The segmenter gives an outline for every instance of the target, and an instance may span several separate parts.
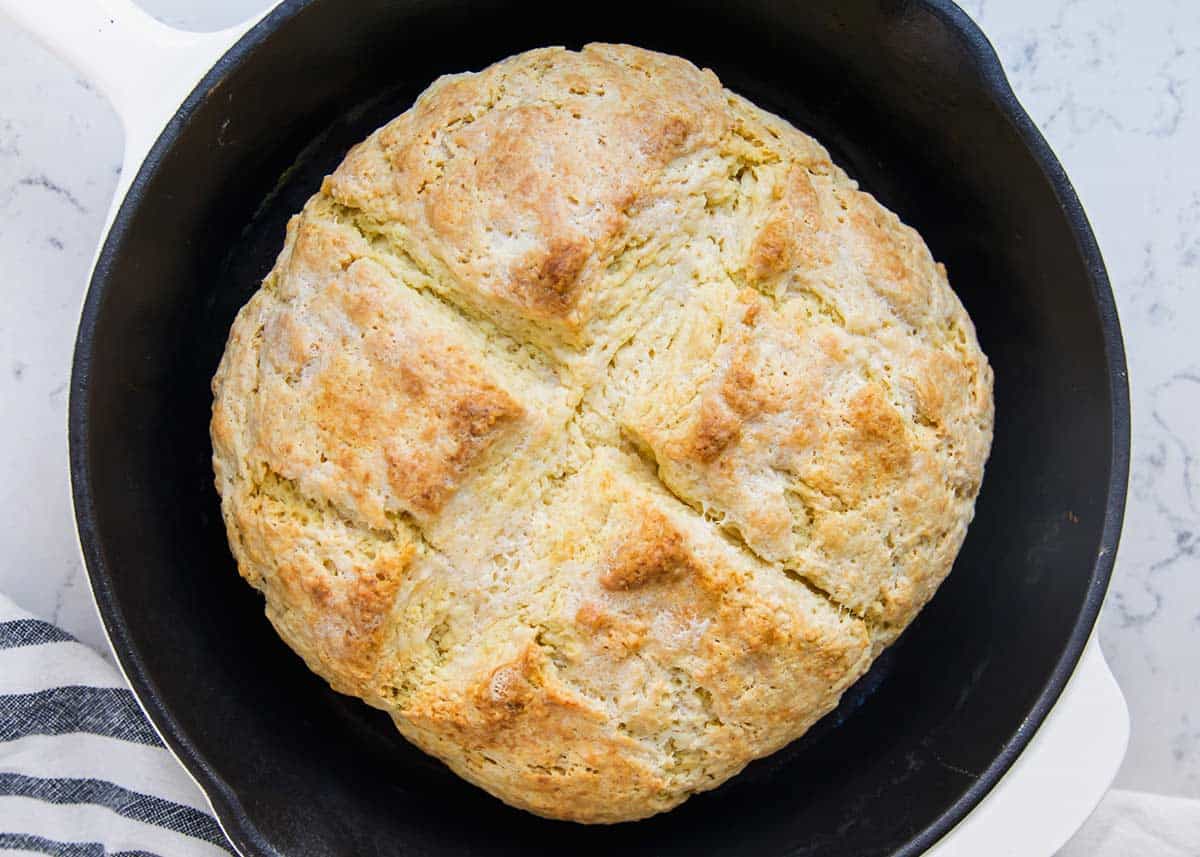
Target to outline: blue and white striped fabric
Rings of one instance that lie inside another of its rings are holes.
[[[22,611],[0,594],[0,852],[65,857],[142,857],[228,857],[235,853],[220,830],[202,793],[162,744],[117,669],[57,627]]]

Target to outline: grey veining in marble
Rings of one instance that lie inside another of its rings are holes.
[[[1101,642],[1130,704],[1134,732],[1119,786],[1200,798],[1200,327],[1200,40],[1200,3],[1191,0],[965,0],[964,6],[994,41],[1018,95],[1063,161],[1091,218],[1110,270],[1126,337],[1132,386],[1134,447],[1130,500],[1116,575],[1101,622]],[[0,18],[0,438],[0,588],[28,609],[53,618],[94,646],[105,648],[77,556],[66,480],[65,395],[73,333],[85,276],[117,176],[121,145],[121,126],[107,104],[85,81],[8,22]],[[174,25],[213,28],[232,23],[260,6],[263,0],[147,0],[150,10]]]
[[[85,277],[116,180],[121,144],[121,125],[103,98],[67,66],[0,17],[0,277],[0,557],[0,588],[23,606],[67,626],[89,644],[104,646],[75,545],[66,470],[65,423],[66,391],[75,324]]]

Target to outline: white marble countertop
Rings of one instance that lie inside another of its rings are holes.
[[[1100,640],[1129,702],[1133,723],[1132,740],[1118,786],[1200,798],[1200,458],[1200,342],[1194,322],[1200,315],[1200,3],[1190,0],[963,0],[997,47],[1017,94],[1062,159],[1091,218],[1108,264],[1125,334],[1132,387],[1134,445],[1130,499],[1115,578],[1101,619]],[[0,589],[29,610],[51,618],[96,647],[106,650],[75,547],[66,477],[65,407],[71,348],[83,284],[118,174],[122,141],[121,126],[108,104],[77,73],[0,17],[0,482]],[[147,0],[144,5],[169,23],[203,30],[228,25],[263,6],[265,0]]]

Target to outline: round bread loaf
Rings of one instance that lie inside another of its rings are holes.
[[[855,185],[813,139],[734,94],[687,61],[626,46],[592,45],[579,52],[548,48],[514,56],[481,72],[440,78],[408,110],[354,148],[290,225],[278,262],[235,321],[213,387],[214,469],[231,547],[242,575],[266,597],[266,614],[285,641],[336,689],[389,712],[404,737],[504,801],[545,816],[595,823],[638,819],[670,808],[797,738],[826,712],[921,609],[950,569],[971,517],[993,431],[992,375],[967,315],[920,237]]]

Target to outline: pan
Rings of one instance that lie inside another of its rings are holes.
[[[556,3],[441,0],[286,0],[255,23],[208,35],[171,31],[123,0],[0,0],[0,5],[58,46],[107,92],[126,123],[126,166],[83,305],[70,387],[69,422],[71,477],[80,540],[98,610],[120,663],[151,721],[209,797],[233,845],[246,855],[508,855],[612,854],[917,855],[938,844],[937,853],[1050,853],[1100,796],[1063,770],[1110,777],[1123,748],[1124,710],[1091,637],[1113,565],[1125,499],[1129,450],[1128,388],[1119,324],[1100,253],[1078,200],[1056,159],[1016,101],[987,39],[947,0],[842,0]],[[680,55],[716,71],[726,85],[816,136],[860,183],[925,236],[973,318],[996,375],[996,436],[975,519],[953,573],[918,620],[830,714],[802,740],[671,813],[637,823],[595,828],[539,819],[504,806],[402,742],[385,715],[331,691],[285,648],[264,620],[260,598],[240,582],[226,545],[209,463],[209,384],[233,316],[271,266],[287,221],[356,140],[401,111],[439,74],[472,69],[537,45],[627,42]],[[1035,775],[1027,773],[1064,705],[1076,712],[1073,745]],[[1009,806],[1007,824],[974,824],[997,806]],[[1093,752],[1079,749],[1099,724],[1108,730]],[[1040,847],[1021,837],[1031,828],[1045,833]]]

